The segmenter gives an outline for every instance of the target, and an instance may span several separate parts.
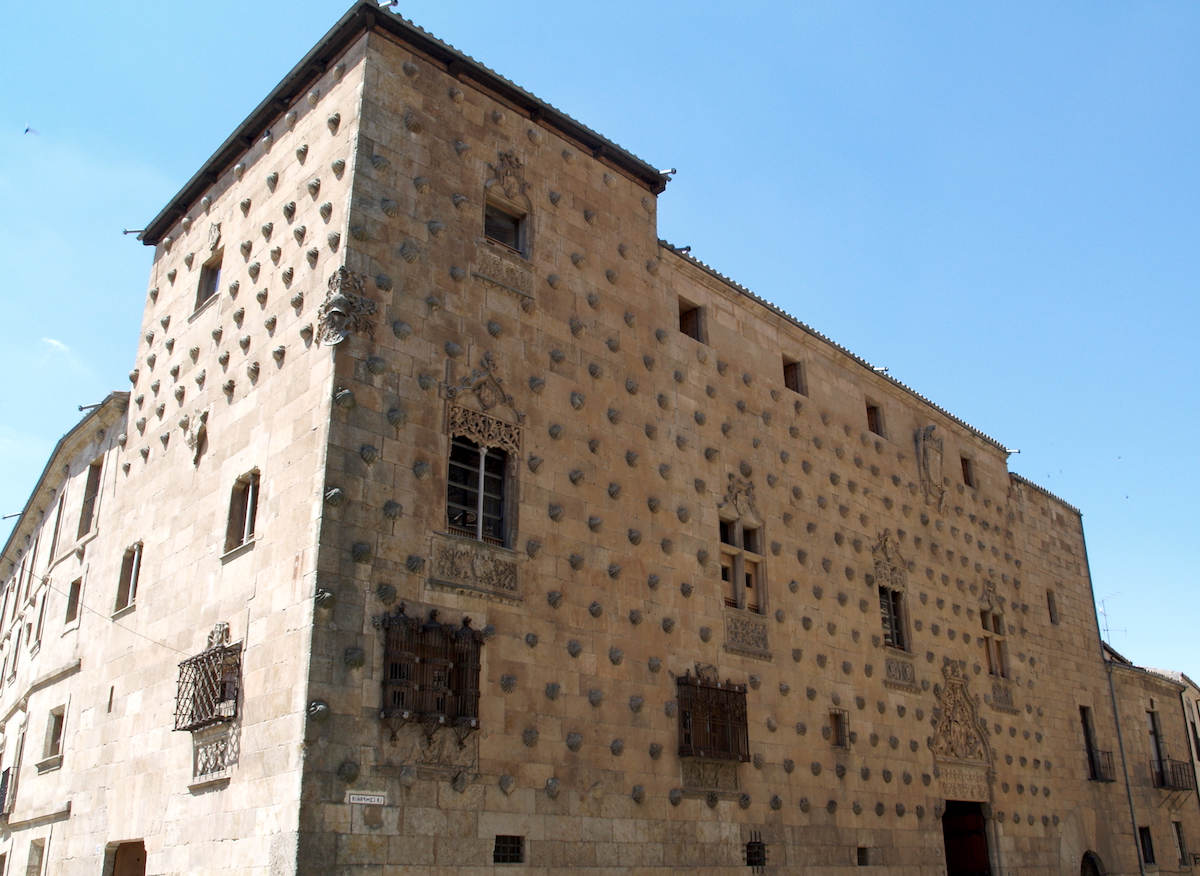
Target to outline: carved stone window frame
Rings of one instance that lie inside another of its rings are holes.
[[[760,547],[766,543],[764,521],[757,511],[754,500],[754,484],[749,481],[742,481],[730,474],[726,496],[717,509],[720,522],[728,526],[731,543],[727,543],[718,533],[720,569],[730,569],[730,581],[722,579],[723,595],[726,609],[734,608],[752,615],[765,615],[769,607],[766,555],[746,548],[746,531],[756,533],[756,546]],[[747,561],[752,562],[756,571],[754,585],[757,597],[757,606],[752,608],[747,603],[745,581]],[[731,594],[735,604],[729,604]]]
[[[456,437],[466,438],[483,448],[501,450],[506,454],[503,493],[502,514],[504,532],[503,547],[510,548],[515,542],[517,530],[518,496],[518,477],[522,432],[520,426],[458,404],[447,404],[446,421],[446,438],[447,492],[449,488],[450,445]],[[447,504],[445,523],[445,533],[466,539],[464,534],[450,527]]]
[[[533,204],[526,191],[529,187],[525,180],[523,162],[513,149],[499,154],[496,163],[490,166],[493,175],[483,185],[483,208],[479,213],[480,233],[478,240],[486,245],[491,251],[527,262],[531,259],[534,241]],[[518,247],[514,249],[488,237],[486,231],[486,216],[489,205],[518,220]]]

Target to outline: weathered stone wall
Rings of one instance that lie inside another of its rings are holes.
[[[315,557],[332,380],[329,351],[314,344],[313,332],[328,284],[343,261],[361,74],[361,45],[290,103],[238,160],[219,175],[157,246],[132,379],[129,409],[93,454],[104,452],[104,491],[96,512],[96,532],[79,544],[79,562],[69,558],[49,571],[53,585],[40,653],[24,653],[17,677],[3,686],[6,766],[16,761],[18,704],[28,695],[28,727],[14,807],[0,841],[10,867],[25,866],[30,839],[47,839],[48,873],[100,873],[122,841],[145,840],[149,873],[294,873]],[[173,732],[179,662],[204,650],[210,630],[228,623],[230,641],[244,643],[237,720],[202,732]],[[254,540],[227,553],[226,530],[234,483],[254,470],[261,480]],[[142,542],[142,565],[133,606],[113,613],[124,551]],[[47,713],[60,705],[67,711],[61,765],[42,764]],[[196,307],[203,265],[223,250],[221,281],[215,296]],[[84,582],[79,620],[63,628],[67,585],[78,574]],[[80,473],[91,457],[71,457],[68,500],[77,515]],[[33,617],[29,608],[4,627],[11,652],[15,630]],[[216,763],[195,774],[201,747]],[[64,554],[75,548],[74,538],[62,538]]]
[[[1024,873],[1077,872],[1083,851],[1096,850],[1111,873],[1135,873],[1120,787],[1088,781],[1077,708],[1087,701],[1100,727],[1112,726],[1078,511],[1008,472],[1002,447],[693,260],[657,243],[654,195],[604,160],[380,32],[372,35],[367,60],[348,267],[372,281],[386,330],[349,340],[336,351],[336,384],[354,394],[354,408],[333,410],[327,486],[341,491],[325,512],[318,574],[337,606],[316,615],[313,696],[331,707],[332,719],[309,733],[301,862],[306,872],[400,872],[398,868],[490,867],[495,835],[524,835],[530,868],[740,867],[753,831],[768,844],[769,865],[848,871],[860,846],[897,872],[936,872],[943,867],[942,805],[945,798],[983,801],[995,865]],[[485,629],[480,729],[461,749],[449,730],[391,729],[378,720],[384,641],[371,619],[396,609],[400,599],[413,617],[437,609],[441,620]],[[454,408],[487,415],[520,436],[508,544],[500,548],[446,535],[447,420]],[[751,763],[706,765],[680,759],[675,677],[700,665],[748,687]],[[762,522],[765,585],[760,614],[726,608],[719,566],[719,509],[749,502]],[[489,196],[525,215],[526,258],[484,240],[483,211]],[[883,644],[877,584],[885,579],[904,589],[910,647],[902,651]],[[1007,678],[988,675],[981,612],[1001,614]],[[852,744],[836,750],[827,739],[830,709],[846,709]],[[679,333],[680,306],[699,306],[702,341]],[[784,388],[784,359],[804,363],[804,395]],[[967,747],[951,741],[950,704],[968,717]],[[867,405],[882,413],[881,435],[868,431]],[[350,794],[375,795],[384,805],[349,803]],[[1054,591],[1060,622],[1049,621],[1047,591]],[[974,485],[965,484],[960,459],[971,460]]]

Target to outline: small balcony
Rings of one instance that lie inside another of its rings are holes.
[[[1103,782],[1114,782],[1116,777],[1112,751],[1090,750],[1088,754],[1089,760],[1089,780]]]
[[[1151,774],[1153,779],[1154,787],[1174,791],[1196,790],[1196,780],[1193,766],[1190,761],[1182,761],[1164,758],[1160,761],[1151,761]]]

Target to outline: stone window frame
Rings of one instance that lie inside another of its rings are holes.
[[[984,635],[980,636],[986,656],[988,674],[994,678],[1006,679],[1010,677],[1004,621],[1004,616],[992,607],[981,607],[980,618]]]
[[[205,304],[216,298],[219,291],[223,262],[223,248],[216,251],[201,267],[193,312],[197,312],[203,308]]]
[[[136,605],[137,588],[139,583],[141,569],[144,562],[144,543],[140,540],[127,548],[123,555],[114,609],[114,614],[122,612]]]
[[[451,449],[455,437],[471,441],[482,450],[495,450],[505,453],[501,520],[504,533],[502,544],[493,546],[510,548],[517,538],[518,478],[522,432],[521,427],[481,412],[455,404],[447,405],[446,491],[445,526],[448,534],[477,541],[484,545],[493,543],[481,537],[474,536],[451,526],[449,504]]]
[[[891,584],[879,583],[878,588],[880,604],[883,639],[885,645],[897,651],[911,654],[912,648],[911,637],[909,631],[908,607],[905,589]]]
[[[868,431],[873,434],[882,438],[887,438],[886,425],[886,420],[882,404],[868,397],[865,401],[865,413]]]
[[[496,164],[491,166],[494,175],[483,184],[483,208],[479,214],[481,235],[478,239],[495,251],[529,261],[532,256],[534,240],[533,203],[526,193],[529,185],[525,182],[523,163],[513,150],[498,155]],[[518,247],[514,248],[506,243],[487,234],[487,215],[490,207],[517,221]]]
[[[705,306],[693,303],[680,295],[677,299],[678,311],[677,323],[680,333],[702,344],[708,345],[708,335],[707,314]]]
[[[235,479],[231,492],[224,547],[224,553],[228,554],[254,542],[257,535],[256,529],[262,478],[260,470],[255,468]]]
[[[752,614],[766,614],[766,556],[745,546],[748,533],[754,533],[752,542],[755,547],[761,547],[763,538],[763,528],[760,521],[748,515],[733,517],[722,514],[720,520],[721,525],[729,527],[727,531],[732,542],[726,541],[724,535],[720,536],[720,565],[722,573],[723,597],[725,606],[746,611]],[[750,590],[754,591],[757,601],[754,605],[747,598]],[[746,526],[744,520],[747,516],[756,526]],[[742,586],[752,576],[753,586]],[[753,564],[753,572],[747,573],[747,566]],[[729,577],[724,576],[727,569]]]
[[[807,377],[805,365],[802,361],[783,355],[783,381],[786,388],[799,395],[807,397]]]

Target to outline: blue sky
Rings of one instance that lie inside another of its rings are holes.
[[[1200,277],[1200,5],[1187,3],[1094,3],[640,2],[502,4],[469,0],[402,2],[400,13],[652,163],[680,170],[659,204],[660,234],[830,336],[1006,445],[1021,449],[1009,466],[1083,509],[1096,596],[1105,603],[1112,645],[1139,663],[1181,669],[1200,680],[1193,638],[1200,616],[1189,546],[1196,533],[1198,418],[1193,384]],[[120,230],[142,227],[349,5],[306,0],[207,3],[6,8],[6,86],[0,90],[0,253],[9,273],[1,297],[8,324],[0,359],[0,515],[20,511],[55,442],[80,417],[77,408],[129,385],[151,252]]]

